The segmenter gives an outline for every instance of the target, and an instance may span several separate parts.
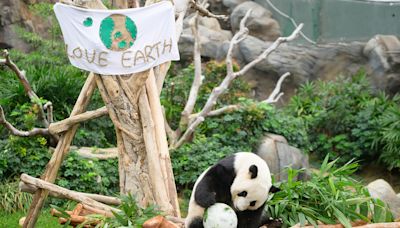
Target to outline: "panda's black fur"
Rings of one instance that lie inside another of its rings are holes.
[[[235,160],[238,165],[238,157],[243,160],[243,156],[250,159],[260,159],[265,163],[263,160],[254,154],[241,152],[222,159],[216,164],[208,168],[198,179],[194,187],[189,205],[189,213],[186,219],[186,228],[203,228],[203,218],[204,210],[209,207],[218,202],[227,204],[235,210],[238,220],[238,228],[257,228],[266,223],[267,221],[264,215],[265,200],[257,210],[245,210],[241,211],[235,208],[235,206],[232,200],[231,187],[237,175],[237,170],[235,166]],[[259,172],[265,172],[270,176],[268,165],[266,170],[258,170],[261,168],[254,165],[249,165],[247,171],[249,174],[249,179],[254,179],[256,182]],[[270,183],[264,187],[269,188],[269,192],[273,192],[278,189],[274,187]],[[237,155],[241,153],[241,157]],[[260,167],[265,169],[264,166]]]

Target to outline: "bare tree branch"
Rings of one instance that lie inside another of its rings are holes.
[[[244,74],[250,69],[264,59],[268,57],[268,55],[278,48],[281,43],[291,41],[297,37],[304,24],[301,24],[294,30],[290,36],[286,37],[280,37],[255,59],[246,65],[238,72],[233,72],[232,54],[234,46],[245,39],[248,33],[248,30],[245,25],[247,20],[251,13],[250,9],[240,23],[240,30],[235,34],[230,43],[226,58],[227,70],[227,74],[223,81],[218,86],[214,88],[202,110],[198,113],[192,116],[193,118],[189,120],[189,124],[186,130],[177,143],[170,146],[171,149],[177,148],[189,139],[199,124],[201,124],[208,115],[217,115],[230,110],[234,110],[241,107],[237,105],[231,105],[218,110],[218,109],[211,112],[221,94],[225,92],[235,78]],[[282,81],[289,75],[284,75],[283,80],[282,77],[276,88],[268,99],[263,102],[275,102],[283,95],[279,93]]]
[[[237,104],[235,105],[231,105],[225,106],[221,108],[211,111],[207,114],[207,117],[217,116],[227,112],[232,112],[237,110],[241,108],[241,105]]]
[[[201,4],[200,4],[195,0],[190,0],[190,4],[191,2],[193,6],[202,16],[210,17],[218,19],[226,20],[229,18],[225,15],[216,15],[210,12],[206,7]]]
[[[180,12],[177,19],[176,20],[176,36],[178,40],[182,33],[183,29],[183,23],[186,12],[186,10],[183,10],[185,11]]]
[[[285,93],[281,92],[280,93],[282,82],[291,74],[288,72],[281,76],[276,85],[273,91],[269,96],[268,98],[258,103],[265,103],[269,104],[276,103],[281,97]],[[215,110],[209,112],[206,117],[208,117],[217,116],[228,112],[232,112],[242,108],[242,105],[238,104],[234,104],[236,105],[228,105]]]
[[[173,149],[177,148],[183,144],[183,143],[187,141],[188,137],[189,139],[190,137],[198,125],[204,121],[204,117],[202,116],[198,116],[195,120],[187,129],[180,139],[178,141],[176,144],[170,146],[171,149]]]
[[[52,102],[48,101],[43,107],[44,111],[45,110],[47,114],[47,120],[49,123],[49,124],[53,123],[53,107]]]
[[[19,130],[16,128],[6,120],[4,112],[2,106],[0,106],[0,124],[4,126],[5,128],[9,130],[12,135],[14,135],[23,137],[38,136],[36,135],[46,136],[50,136],[48,129],[40,128],[33,128],[32,130],[28,131],[23,131]]]
[[[266,1],[269,5],[272,8],[279,14],[284,17],[290,20],[291,22],[294,26],[294,27],[298,27],[298,26],[295,20],[291,17],[284,13],[280,10],[273,4],[272,3],[270,0],[266,0]],[[315,42],[309,38],[302,32],[300,30],[300,34],[305,40],[314,45],[316,45],[316,42]]]
[[[202,77],[201,72],[202,74],[201,63],[200,38],[198,31],[198,12],[196,12],[194,17],[191,18],[190,22],[189,22],[191,27],[194,38],[194,65],[195,67],[194,78],[189,95],[187,102],[181,116],[180,125],[181,126],[186,126],[188,123],[189,119],[189,115],[192,114],[197,98],[199,89],[202,84]]]
[[[172,145],[173,145],[177,142],[178,134],[177,136],[177,131],[174,131],[169,124],[167,120],[164,107],[162,105],[162,113],[163,113],[165,129],[169,140],[169,144]]]
[[[284,93],[279,91],[281,91],[281,86],[283,82],[290,74],[288,71],[287,73],[283,74],[279,79],[273,91],[267,99],[261,102],[270,103],[276,103]]]
[[[261,54],[255,59],[249,63],[244,66],[239,72],[234,72],[234,77],[240,76],[244,74],[253,67],[257,64],[263,60],[268,57],[269,53],[270,54],[279,47],[281,43],[288,42],[293,40],[298,37],[299,33],[303,27],[303,23],[301,23],[292,33],[290,36],[286,37],[280,37],[276,40]]]
[[[230,42],[226,58],[227,75],[232,75],[233,73],[233,66],[232,55],[234,47],[245,38],[246,38],[249,32],[249,31],[245,25],[246,22],[252,11],[251,9],[247,11],[245,15],[242,19],[240,23],[239,31],[235,34]]]
[[[32,89],[29,82],[26,77],[25,72],[25,71],[19,69],[17,65],[10,59],[9,53],[7,50],[3,50],[2,56],[3,55],[5,59],[0,59],[0,63],[5,65],[11,69],[16,75],[19,80],[23,86],[26,93],[32,102],[36,103],[40,108],[39,111],[38,115],[39,119],[43,124],[45,127],[49,127],[49,122],[46,117],[44,110],[43,105],[41,105],[39,101],[39,97],[36,94]]]

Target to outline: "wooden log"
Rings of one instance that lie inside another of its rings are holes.
[[[146,82],[146,87],[147,95],[150,107],[151,115],[154,122],[155,137],[158,150],[161,168],[164,184],[167,188],[167,190],[169,201],[173,208],[173,215],[177,217],[181,217],[180,212],[178,199],[174,176],[173,173],[170,157],[164,122],[164,117],[160,101],[159,93],[157,88],[157,84],[153,70],[151,70],[148,78]]]
[[[105,204],[110,205],[119,205],[121,204],[121,200],[119,198],[101,195],[97,194],[85,193],[69,190],[66,191],[68,191],[75,192],[73,193],[79,194]],[[21,181],[19,184],[19,187],[20,191],[29,193],[34,194],[38,189],[38,187],[34,185],[28,184]],[[61,194],[61,193],[57,191],[51,190],[50,192],[49,190],[49,195],[56,198],[67,199],[71,199],[72,201],[72,198],[65,198],[68,196]]]
[[[149,173],[153,188],[153,193],[155,197],[156,202],[165,213],[169,214],[174,214],[174,209],[170,203],[167,190],[168,186],[164,180],[162,168],[164,166],[160,159],[160,153],[157,146],[157,141],[154,122],[152,118],[151,111],[146,92],[147,91],[143,90],[139,99],[139,105],[140,113],[143,129],[144,142],[145,142],[147,154],[147,160],[149,167]]]
[[[83,204],[83,207],[84,209],[82,213],[83,215],[92,214],[98,214],[108,217],[113,217],[115,216],[111,213],[110,212],[98,209],[85,204]]]
[[[103,116],[107,114],[108,114],[107,107],[103,107],[96,110],[90,111],[74,116],[72,116],[59,122],[51,123],[48,129],[51,134],[58,134],[60,133],[68,130],[73,126],[77,124],[85,121]]]
[[[79,215],[84,216],[96,214],[105,216],[106,217],[114,217],[114,215],[112,213],[102,210],[94,208],[84,204],[80,204],[78,205],[82,205],[82,209],[80,211]],[[50,212],[52,216],[56,216],[58,217],[62,215],[62,213],[57,210],[53,208],[50,211]],[[66,211],[67,214],[71,215],[75,213],[74,211]]]
[[[73,215],[80,215],[80,214],[83,209],[83,204],[80,203],[76,205],[76,206],[72,212]]]
[[[166,62],[154,68],[154,73],[156,80],[157,87],[158,93],[158,97],[159,95],[160,97],[164,82],[164,81],[171,64],[171,62]]]
[[[116,127],[117,143],[119,154],[119,166],[120,188],[121,194],[126,194],[131,193],[136,195],[139,205],[144,207],[151,203],[156,203],[153,193],[148,169],[146,150],[143,137],[143,131],[139,113],[139,108],[137,102],[139,95],[138,95],[148,76],[148,71],[130,76],[97,76],[96,79],[100,93],[109,111],[110,117]]]
[[[53,153],[44,173],[41,178],[47,182],[54,183],[57,176],[58,171],[65,155],[69,150],[69,148],[77,129],[77,126],[73,126],[70,130],[60,137],[60,138],[54,153]],[[88,104],[96,86],[94,73],[90,73],[82,89],[70,116],[74,116],[83,112]],[[24,228],[33,228],[36,222],[41,209],[48,194],[48,191],[44,189],[38,189],[35,194],[23,225]]]
[[[162,216],[157,216],[148,220],[144,223],[142,227],[145,228],[179,228],[179,226],[169,221]]]
[[[77,192],[75,192],[48,182],[42,180],[37,178],[32,177],[26,174],[21,174],[21,180],[26,183],[37,186],[38,188],[45,189],[48,191],[56,192],[61,195],[62,195],[66,198],[71,199],[75,201],[80,202],[89,206],[92,207],[102,210],[110,212],[112,211],[117,212],[121,211],[120,210],[109,206],[105,204],[96,201]]]
[[[76,215],[70,215],[70,218],[66,219],[68,218],[59,217],[59,219],[58,219],[60,224],[64,224],[70,221],[70,225],[75,226],[73,227],[83,224],[81,223],[85,223],[86,224],[82,227],[93,227],[101,222],[98,219],[90,218],[84,216]]]
[[[81,148],[76,148],[76,151],[78,155],[84,158],[93,159],[105,160],[115,158],[119,157],[118,156],[118,149],[116,148],[101,148],[83,147],[79,147]]]
[[[65,211],[67,214],[72,215],[77,215],[84,216],[96,214],[105,216],[106,217],[114,217],[114,215],[113,214],[106,211],[100,210],[89,206],[84,204],[79,203],[75,208],[73,211]],[[51,215],[59,217],[62,216],[62,213],[57,210],[53,208],[50,211]]]
[[[177,224],[183,224],[181,225],[185,224],[185,219],[183,218],[171,216],[166,216],[165,218],[170,221]]]

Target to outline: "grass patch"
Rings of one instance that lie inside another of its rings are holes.
[[[14,213],[8,213],[1,211],[0,212],[0,227],[14,228],[18,228],[20,227],[18,223],[20,218],[25,217],[26,213],[22,211],[18,211]],[[49,210],[50,212],[50,209],[46,209],[41,212],[41,213],[37,223],[35,227],[38,228],[55,228],[62,227],[58,222],[56,217],[51,216]]]

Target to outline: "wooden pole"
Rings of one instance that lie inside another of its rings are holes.
[[[170,203],[174,209],[174,216],[180,217],[179,203],[178,200],[174,176],[173,174],[169,151],[164,122],[164,119],[161,106],[157,84],[153,70],[151,70],[148,78],[146,82],[146,87],[147,95],[149,102],[151,114],[154,124],[156,144],[158,148],[159,157],[161,169],[163,175],[164,183],[167,188],[168,196]]]
[[[69,148],[77,129],[76,125],[67,132],[61,136],[56,148],[49,162],[46,167],[45,171],[41,178],[47,182],[54,183],[57,176],[58,171],[65,155],[69,150]],[[94,73],[90,73],[83,87],[75,105],[70,115],[71,117],[84,112],[89,102],[94,90],[96,86]],[[39,189],[35,194],[27,215],[23,225],[24,228],[33,228],[38,218],[40,211],[43,206],[45,200],[48,195],[48,190],[43,189]]]
[[[73,126],[79,123],[92,119],[103,116],[108,114],[107,109],[106,107],[103,107],[96,110],[90,111],[74,116],[71,117],[58,122],[52,123],[50,125],[48,129],[51,134],[58,134],[62,132],[66,131],[72,127],[70,126]]]
[[[110,205],[119,205],[121,204],[121,200],[119,198],[95,194],[88,193],[78,192],[66,189],[65,191],[70,191],[76,193],[74,194],[79,194],[105,204]],[[21,181],[19,184],[19,189],[20,191],[29,193],[33,194],[39,189],[38,186],[25,183],[25,182]],[[53,197],[64,199],[69,199],[73,200],[72,198],[68,198],[68,195],[62,194],[55,189],[51,189],[50,191],[49,189],[49,195]]]
[[[32,177],[26,174],[22,174],[21,176],[21,180],[26,183],[32,185],[36,186],[41,189],[44,189],[48,191],[56,192],[61,195],[62,195],[66,198],[79,202],[98,209],[106,211],[111,213],[112,211],[116,212],[120,212],[120,210],[94,200],[84,195],[74,191],[69,190],[51,183],[42,180],[37,178]]]
[[[162,210],[169,214],[173,214],[174,209],[173,208],[168,197],[168,191],[163,171],[164,166],[160,160],[160,153],[159,149],[157,145],[157,136],[155,130],[155,125],[151,114],[152,110],[150,108],[149,102],[145,90],[143,90],[139,99],[139,105],[140,113],[142,113],[141,118],[143,128],[143,132],[144,140],[146,148],[147,156],[147,161],[149,168],[149,173],[150,179],[152,183],[153,189],[153,194],[155,197],[155,202],[160,206]]]

